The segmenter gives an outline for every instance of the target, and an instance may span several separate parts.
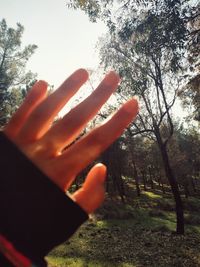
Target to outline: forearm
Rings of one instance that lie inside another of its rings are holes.
[[[35,263],[44,264],[43,258],[52,248],[68,239],[76,230],[88,217],[86,213],[47,177],[28,159],[24,155],[13,143],[9,141],[3,133],[0,133],[0,146],[1,148],[0,163],[1,174],[0,179],[0,211],[1,215],[0,228],[0,234],[13,244],[14,248],[30,259]]]

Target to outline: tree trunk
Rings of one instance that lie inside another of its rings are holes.
[[[163,194],[167,193],[165,191],[164,184],[161,178],[162,190]]]
[[[157,181],[159,185],[159,188],[161,188],[161,178],[159,172],[157,175]]]
[[[106,189],[109,194],[112,195],[117,192],[119,195],[123,203],[125,200],[125,194],[124,183],[122,177],[121,166],[119,144],[118,146],[117,140],[113,145],[108,148],[102,155],[102,161],[107,167],[107,171],[109,179],[107,179],[107,184]],[[112,185],[109,183],[112,182]]]
[[[166,174],[167,179],[168,178],[172,191],[175,200],[176,208],[176,215],[177,219],[176,232],[178,234],[184,234],[184,220],[183,207],[182,200],[180,196],[180,192],[179,191],[177,182],[171,168],[167,151],[165,146],[161,144],[160,148],[164,166]]]
[[[151,167],[148,168],[149,172],[150,183],[151,189],[154,189],[154,185],[152,177]]]
[[[143,183],[144,191],[147,191],[146,182],[146,178],[145,171],[142,171],[142,175]]]
[[[189,196],[189,191],[188,186],[185,182],[183,187],[184,187],[185,198],[188,198]]]
[[[140,196],[141,194],[140,186],[139,183],[139,179],[136,165],[134,157],[134,154],[132,149],[134,146],[134,144],[132,140],[130,134],[129,137],[129,141],[131,145],[131,146],[129,145],[128,147],[131,155],[133,167],[134,173],[134,175],[136,187],[137,196]]]
[[[165,171],[167,177],[170,184],[173,195],[174,196],[176,213],[177,224],[176,225],[176,233],[179,234],[184,234],[184,222],[183,205],[182,201],[178,187],[178,184],[174,175],[171,167],[170,164],[166,146],[163,144],[159,131],[156,131],[156,136],[157,140],[160,150],[162,158]]]
[[[125,195],[124,184],[120,173],[115,179],[117,189],[122,202],[125,203]]]
[[[162,191],[163,194],[165,194],[165,190],[163,180],[160,172],[158,172],[158,177],[159,187]]]
[[[137,170],[135,162],[133,160],[134,173],[136,188],[137,196],[140,196],[141,194],[141,192],[139,184],[139,179]]]
[[[194,193],[196,193],[197,190],[196,189],[195,183],[193,178],[191,178],[191,182]]]

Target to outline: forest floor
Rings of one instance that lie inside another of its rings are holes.
[[[174,204],[169,193],[163,196],[160,191],[155,191],[142,192],[141,197],[135,197],[128,200],[126,204],[122,204],[120,200],[116,200],[107,199],[96,215],[92,215],[89,221],[83,225],[75,235],[68,241],[55,249],[48,255],[47,260],[50,267],[141,267],[145,266],[152,267],[200,267],[200,198],[192,197],[188,199],[184,199],[185,219],[185,235],[179,236],[175,234],[176,223],[174,209]]]

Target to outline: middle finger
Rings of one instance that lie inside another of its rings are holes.
[[[98,111],[101,107],[107,100],[116,88],[120,80],[119,76],[115,72],[111,71],[104,79],[93,93],[87,98],[77,106],[68,113],[64,118],[54,125],[52,127],[44,136],[40,141],[44,144],[46,143],[48,147],[48,151],[50,154],[54,154],[59,152],[65,147],[73,141],[85,126],[90,119],[95,116]],[[49,146],[48,144],[53,142],[53,145]],[[51,148],[55,151],[49,151]]]
[[[54,165],[55,173],[53,176],[59,177],[59,182],[62,188],[68,188],[76,175],[82,170],[90,163],[94,160],[115,140],[119,137],[130,122],[134,119],[137,114],[138,110],[138,104],[136,99],[132,99],[127,102],[108,120],[99,126],[84,137],[71,146],[61,155],[55,160]]]

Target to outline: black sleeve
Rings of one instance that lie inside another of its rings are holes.
[[[36,167],[3,133],[0,133],[0,221],[0,233],[8,239],[14,246],[18,250],[31,259],[34,263],[41,263],[43,258],[52,248],[68,239],[89,216],[57,186]]]

